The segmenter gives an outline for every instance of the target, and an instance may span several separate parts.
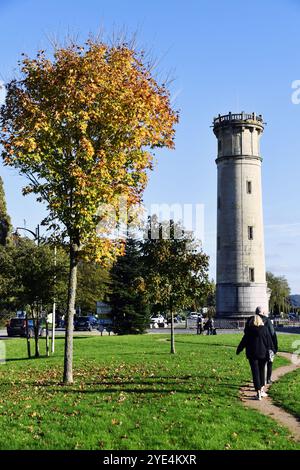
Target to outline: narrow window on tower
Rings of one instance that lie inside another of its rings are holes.
[[[219,210],[221,207],[221,199],[219,195],[218,197],[218,203],[217,206]]]
[[[253,240],[253,226],[248,226],[248,238],[249,240]]]
[[[252,181],[247,181],[246,184],[246,190],[248,194],[251,194],[252,192]]]
[[[249,268],[249,278],[250,282],[255,282],[255,277],[254,268]]]
[[[222,150],[222,141],[220,138],[218,141],[218,151],[221,152]]]
[[[220,250],[220,236],[218,236],[217,239],[217,250]]]

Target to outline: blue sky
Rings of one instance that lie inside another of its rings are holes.
[[[22,51],[32,55],[40,48],[51,49],[49,37],[63,40],[68,32],[83,42],[90,32],[95,33],[101,29],[109,35],[113,30],[124,28],[130,33],[137,31],[139,45],[152,53],[159,61],[160,75],[165,76],[169,71],[174,80],[170,88],[176,108],[180,110],[180,122],[177,128],[175,151],[156,151],[158,163],[150,178],[144,199],[147,206],[156,203],[204,204],[205,216],[205,233],[204,248],[211,257],[211,276],[215,277],[216,199],[216,142],[210,126],[215,114],[241,111],[262,113],[267,123],[261,144],[263,160],[263,191],[266,258],[267,268],[276,274],[286,276],[294,293],[300,293],[299,251],[300,247],[299,170],[300,142],[299,136],[300,118],[300,104],[292,103],[292,83],[300,78],[300,0],[254,0],[247,2],[236,0],[185,0],[122,0],[103,1],[99,0],[0,0],[0,80],[6,82],[15,76]],[[24,198],[21,194],[22,180],[15,171],[0,166],[0,173],[4,180],[8,207],[14,226],[23,225],[25,218],[28,228],[34,228],[43,216],[42,207],[31,197]]]

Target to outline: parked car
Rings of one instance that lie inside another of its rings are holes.
[[[174,315],[174,323],[181,323],[182,321],[182,317],[179,315]],[[167,316],[167,320],[166,320],[168,324],[171,324],[172,321],[171,316]]]
[[[177,323],[181,323],[183,321],[181,316],[180,315],[176,315],[174,318],[174,322]]]
[[[93,329],[97,329],[99,325],[99,323],[98,319],[94,316],[81,316],[77,318],[76,318],[74,322],[74,329],[77,331],[92,331]]]
[[[159,327],[165,327],[167,325],[167,321],[162,315],[159,315],[151,317],[150,322],[150,327],[158,328]]]
[[[26,320],[23,318],[16,317],[18,318],[13,318],[8,322],[7,327],[7,335],[10,337],[15,336],[19,336],[26,337]],[[29,337],[34,337],[34,327],[33,320],[29,318],[28,323],[28,333]],[[39,336],[44,336],[46,331],[42,324],[39,327]]]
[[[198,319],[203,317],[203,315],[199,312],[191,312],[187,317],[187,319],[194,320],[198,320]]]

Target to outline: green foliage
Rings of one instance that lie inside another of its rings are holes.
[[[10,217],[7,213],[6,203],[4,190],[2,178],[0,176],[0,245],[1,245],[5,246],[7,243],[11,227]]]
[[[110,291],[110,277],[109,270],[94,262],[82,262],[79,263],[78,270],[78,278],[77,295],[76,306],[81,308],[81,313],[95,313],[97,301],[105,301]]]
[[[19,285],[19,292],[18,297],[20,305],[29,305],[33,306],[37,301],[45,306],[52,304],[55,290],[55,280],[57,285],[62,281],[66,285],[68,263],[67,265],[67,256],[63,250],[57,250],[56,265],[54,258],[54,247],[50,245],[46,244],[38,246],[28,238],[20,239],[15,250],[16,281]]]
[[[17,303],[16,297],[18,289],[16,283],[15,248],[11,245],[3,246],[0,243],[0,302],[1,316],[3,311],[4,310],[8,312],[16,307]]]
[[[288,299],[289,294],[290,296],[290,288],[287,279],[283,276],[276,276],[270,272],[266,272],[267,283],[268,287],[271,291],[270,301],[269,302],[270,312],[277,314],[280,314],[280,312],[286,312],[290,310]]]
[[[125,250],[125,255],[119,258],[112,269],[111,274],[112,282],[110,300],[110,304],[112,308],[112,314],[114,322],[114,331],[119,334],[130,334],[143,333],[149,325],[150,317],[150,310],[143,277],[143,260],[140,251],[140,243],[132,238],[128,238]]]
[[[162,311],[167,310],[171,312],[180,311],[196,303],[204,305],[208,295],[211,291],[211,285],[208,279],[208,274],[209,258],[200,248],[197,243],[193,238],[193,234],[185,232],[181,224],[171,220],[158,224],[156,215],[151,217],[147,229],[147,235],[149,235],[144,241],[142,248],[146,274],[146,289],[153,304],[159,305]]]
[[[127,44],[109,45],[97,40],[89,40],[83,45],[73,44],[56,49],[50,60],[44,51],[39,51],[35,59],[25,56],[20,63],[20,78],[7,84],[6,101],[1,110],[0,123],[0,142],[3,147],[2,156],[6,165],[12,165],[28,178],[29,184],[24,190],[25,194],[32,192],[38,195],[38,199],[46,203],[49,215],[47,222],[59,221],[57,231],[62,231],[82,256],[104,262],[113,259],[120,247],[107,233],[112,230],[108,223],[97,226],[105,214],[99,212],[99,206],[106,204],[118,209],[120,195],[126,196],[130,205],[139,202],[147,181],[147,170],[151,169],[153,156],[149,150],[158,147],[174,147],[174,126],[178,119],[177,113],[171,108],[169,92],[164,85],[160,86],[152,76],[151,69],[141,54]]]
[[[56,266],[54,260],[54,249],[52,245],[46,244],[38,246],[32,241],[27,238],[17,237],[14,242],[5,247],[0,247],[0,298],[1,306],[12,311],[18,309],[26,309],[27,304],[33,306],[38,303],[43,305],[46,308],[52,305],[54,294],[55,293],[58,303],[66,304],[66,287],[68,264],[68,259],[65,251],[61,248],[57,249],[56,262]]]
[[[158,224],[156,216],[153,216],[146,230],[152,230],[152,235],[140,242],[129,237],[124,258],[120,258],[112,270],[112,290],[111,301],[116,333],[143,332],[149,324],[149,314],[157,311],[174,313],[196,304],[206,305],[208,297],[213,295],[213,284],[208,281],[208,257],[201,251],[190,233],[184,233],[182,226],[171,221]],[[155,233],[158,238],[152,238]]]
[[[212,317],[215,313],[216,309],[216,285],[214,281],[214,280],[210,281],[209,281],[207,290],[206,303],[207,308],[208,306],[209,313]]]
[[[13,315],[17,309],[26,309],[26,305],[31,306],[32,314],[36,315],[36,308],[41,306],[48,312],[52,310],[53,297],[55,297],[57,310],[64,314],[67,308],[67,284],[69,263],[67,253],[63,247],[57,246],[55,258],[53,244],[45,244],[38,246],[32,241],[27,238],[15,237],[14,242],[4,247],[0,245],[0,307],[3,313],[10,311]],[[95,311],[96,301],[103,299],[109,287],[109,272],[97,264],[81,262],[79,266],[78,297],[77,304],[86,313]]]

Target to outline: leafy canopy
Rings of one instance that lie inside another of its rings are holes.
[[[9,233],[11,228],[10,218],[7,212],[6,204],[5,195],[2,179],[0,175],[0,245],[6,246],[9,237]]]
[[[284,309],[285,306],[288,307],[287,303],[288,297],[290,294],[290,288],[287,279],[283,276],[276,276],[270,272],[266,273],[267,284],[270,291],[270,296],[269,305],[272,312],[280,313],[280,309]]]
[[[119,256],[111,271],[112,284],[111,287],[110,302],[114,325],[114,331],[120,334],[132,334],[143,333],[149,325],[150,319],[150,303],[148,298],[148,294],[145,290],[144,274],[144,266],[141,248],[141,243],[133,237],[129,236],[126,243],[125,252],[124,256]]]
[[[146,273],[145,277],[147,289],[150,299],[153,304],[159,304],[172,311],[180,310],[188,307],[195,302],[195,299],[200,299],[205,298],[210,291],[211,287],[208,277],[209,257],[204,253],[198,243],[193,237],[193,233],[184,230],[180,222],[175,222],[172,220],[159,223],[156,214],[149,219],[146,237],[142,245],[142,249]]]
[[[178,119],[177,113],[171,109],[169,93],[164,85],[160,86],[152,76],[150,67],[143,63],[143,56],[127,45],[111,46],[90,39],[83,47],[75,44],[55,50],[53,58],[49,60],[44,51],[40,51],[34,59],[25,56],[21,62],[21,78],[6,85],[7,90],[6,101],[1,110],[1,122],[0,141],[3,147],[2,156],[6,164],[17,168],[28,177],[30,184],[24,189],[24,193],[36,193],[40,201],[46,202],[49,215],[45,222],[58,229],[63,224],[62,233],[88,257],[99,261],[112,257],[112,253],[118,249],[107,235],[112,228],[103,223],[97,233],[95,229],[103,216],[99,211],[100,204],[108,204],[117,209],[119,195],[127,196],[128,204],[138,203],[147,181],[146,171],[152,168],[153,158],[151,151],[156,147],[174,147],[174,126]]]

